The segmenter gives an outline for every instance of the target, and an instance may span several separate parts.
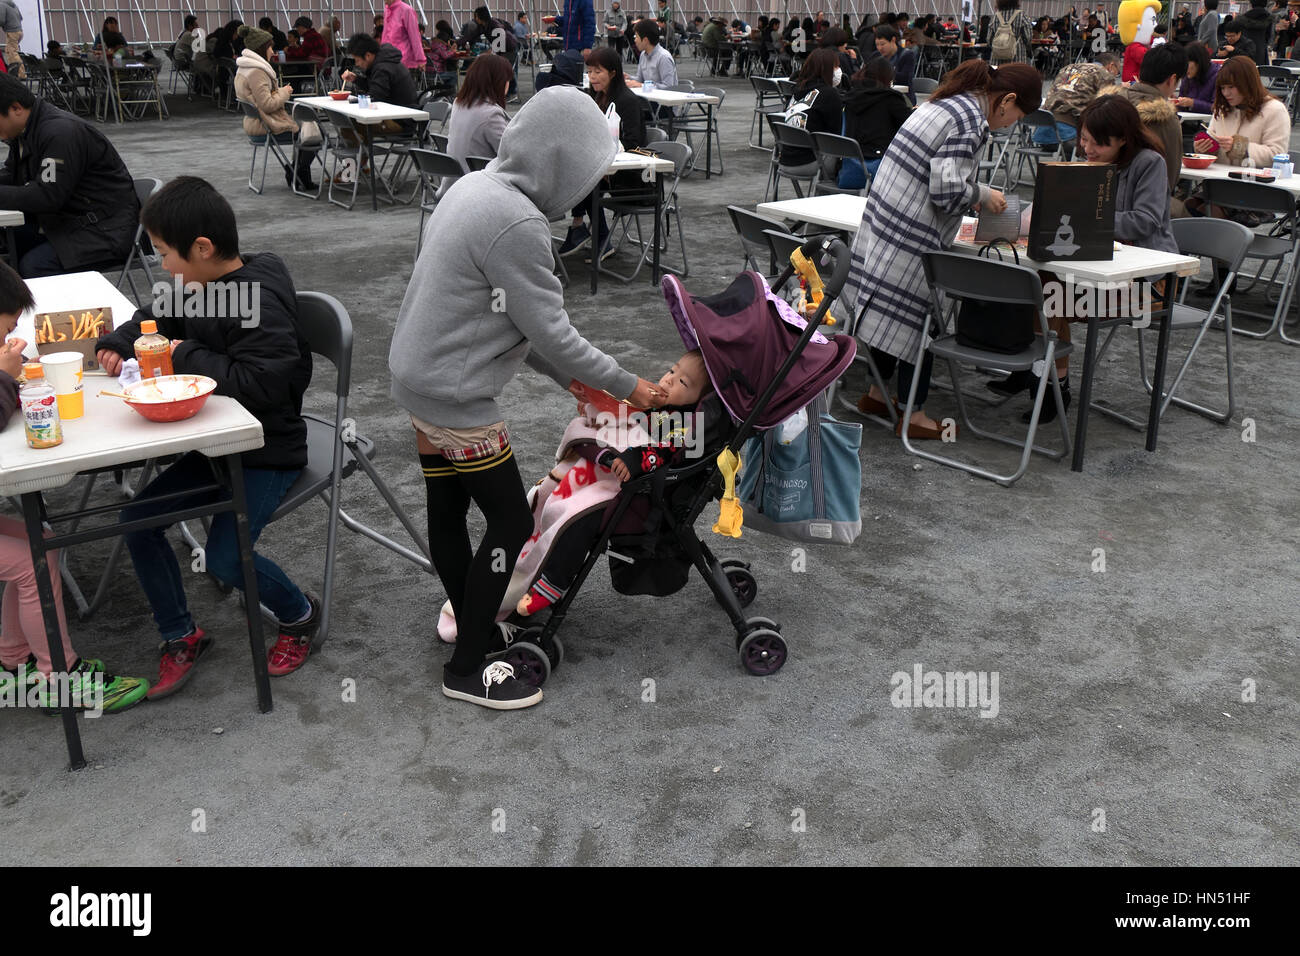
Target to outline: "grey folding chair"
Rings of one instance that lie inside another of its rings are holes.
[[[932,299],[931,315],[925,332],[918,337],[918,348],[912,360],[916,368],[901,417],[903,422],[910,422],[926,351],[947,362],[958,411],[965,432],[1023,449],[1018,468],[1010,474],[1000,474],[962,460],[930,452],[912,444],[906,426],[901,430],[904,448],[912,454],[1009,486],[1026,473],[1032,452],[1059,460],[1070,453],[1070,438],[1063,399],[1055,366],[1056,359],[1070,354],[1073,345],[1061,342],[1049,328],[1044,314],[1041,281],[1035,269],[959,253],[935,252],[921,256]],[[970,419],[960,384],[959,364],[1023,371],[1031,370],[1038,361],[1043,363],[1027,433],[1023,440],[977,428]],[[1030,307],[1034,310],[1040,335],[1024,350],[1011,354],[960,344],[949,326],[964,299],[1008,306]],[[1056,451],[1033,444],[1048,386],[1055,401],[1063,448]]]
[[[491,158],[479,156],[468,156],[465,160],[465,164],[469,171],[476,171],[484,169],[492,160]]]
[[[1238,310],[1238,317],[1267,321],[1270,325],[1264,330],[1236,329],[1236,334],[1251,338],[1265,338],[1280,330],[1294,296],[1297,265],[1300,266],[1300,230],[1296,213],[1296,200],[1288,191],[1272,185],[1234,180],[1215,180],[1205,180],[1205,198],[1213,206],[1267,216],[1275,228],[1290,232],[1290,237],[1254,234],[1245,258],[1259,260],[1256,276],[1247,286],[1239,282],[1236,292],[1246,293],[1252,290],[1263,277],[1268,262],[1273,264],[1272,274],[1264,281],[1266,298],[1280,275],[1281,281],[1277,289],[1277,303],[1272,315]]]
[[[417,260],[422,246],[422,238],[426,220],[436,207],[437,201],[436,196],[444,177],[459,177],[465,175],[468,171],[460,161],[444,153],[423,149],[412,149],[410,153],[420,179],[421,190],[419,232],[417,238],[416,256]]]
[[[1032,176],[1028,181],[1031,185],[1036,179],[1039,161],[1051,161],[1060,154],[1063,145],[1057,136],[1057,143],[1050,145],[1039,145],[1032,141],[1033,132],[1040,128],[1052,129],[1055,134],[1056,124],[1054,116],[1046,109],[1040,108],[1032,113],[1025,115],[1016,128],[1018,144],[1014,146],[1014,160],[1016,167],[1014,183],[1018,185],[1024,184],[1024,166],[1028,163]]]
[[[653,143],[669,142],[668,134],[663,129],[653,126],[645,126],[645,145],[649,145]]]
[[[749,147],[757,149],[772,149],[763,145],[763,133],[766,116],[786,109],[781,90],[774,79],[751,74],[750,81],[755,93],[755,102],[748,142]],[[758,134],[758,143],[753,142],[756,129]]]
[[[865,171],[865,159],[858,141],[850,137],[829,133],[818,132],[812,134],[816,155],[823,168],[830,168],[828,160],[836,160],[853,159],[861,163]],[[826,181],[819,178],[813,187],[816,194],[840,194],[864,196],[868,195],[871,183],[871,177],[868,171],[866,184],[860,188],[854,189],[838,187],[837,181]]]
[[[810,173],[802,167],[791,167],[783,164],[783,157],[791,148],[805,149],[815,154],[816,146],[810,134],[804,129],[780,122],[771,122],[771,128],[777,143],[777,148],[774,152],[774,161],[770,171],[770,200],[775,201],[779,193],[779,183],[782,178],[790,180],[797,196],[802,199],[805,193],[800,188],[801,183],[807,183],[807,191],[810,195],[814,191],[819,175],[817,162],[811,164],[817,167]]]
[[[689,272],[681,220],[678,208],[677,192],[683,172],[691,160],[692,150],[685,143],[666,142],[647,145],[646,149],[673,163],[673,170],[668,173],[657,173],[666,183],[660,213],[659,227],[662,249],[667,249],[671,223],[675,221],[681,259],[680,269],[661,262],[660,269],[685,277]],[[648,216],[653,222],[655,207],[653,200],[626,202],[615,199],[606,205],[613,218],[610,225],[610,235],[614,237],[616,227],[622,225],[622,241],[630,241],[630,227],[635,224],[638,239],[633,242],[640,250],[640,255],[633,271],[628,274],[621,274],[600,265],[601,270],[625,282],[634,281],[653,252],[653,234],[648,241],[642,231],[641,220]]]
[[[329,361],[335,367],[335,409],[332,418],[303,414],[308,426],[308,463],[271,517],[270,524],[288,516],[310,500],[320,498],[328,509],[321,625],[315,644],[318,648],[327,638],[333,590],[338,523],[390,550],[428,572],[433,572],[426,541],[375,468],[376,449],[373,441],[358,433],[354,422],[347,417],[354,330],[347,311],[337,299],[323,293],[301,292],[298,296],[298,326],[313,354]],[[341,483],[359,470],[365,474],[419,550],[412,550],[350,516],[340,505]]]
[[[130,286],[131,292],[137,303],[142,302],[131,271],[138,266],[145,274],[150,292],[154,283],[151,265],[151,260],[155,253],[143,226],[138,224],[136,228],[135,237],[115,287],[120,291],[124,282]],[[162,181],[156,178],[144,177],[133,180],[137,200],[142,207],[152,195],[162,188]],[[97,271],[113,271],[114,266],[97,267]]]
[[[774,276],[779,274],[776,258],[770,239],[765,233],[766,229],[781,233],[786,231],[782,222],[735,205],[728,205],[727,210],[739,237],[744,258],[743,266],[766,276]],[[760,258],[767,264],[760,266]]]
[[[1181,254],[1210,258],[1223,274],[1223,280],[1208,310],[1185,304],[1186,286],[1182,300],[1174,304],[1169,332],[1195,331],[1195,338],[1178,371],[1168,383],[1159,412],[1161,417],[1171,403],[1222,423],[1228,423],[1235,409],[1232,347],[1233,315],[1229,290],[1245,259],[1252,255],[1250,249],[1259,237],[1242,224],[1223,219],[1203,217],[1174,219],[1171,224]],[[1182,398],[1176,395],[1198,350],[1220,314],[1221,306],[1225,351],[1227,408],[1221,411]],[[1146,371],[1143,330],[1138,329],[1139,362],[1143,383],[1149,395],[1154,387]],[[1159,330],[1160,323],[1153,320],[1152,329]]]
[[[253,148],[248,178],[248,189],[260,195],[264,192],[267,164],[270,156],[274,155],[281,165],[288,168],[294,168],[291,156],[285,152],[284,145],[277,142],[267,131],[260,135],[249,135],[248,139]],[[255,104],[241,100],[238,101],[244,116],[262,123],[261,114]],[[254,175],[257,170],[259,151],[262,157],[261,174],[258,183],[254,186]]]
[[[717,159],[718,169],[706,171],[720,175],[724,173],[723,152],[719,132],[720,115],[726,96],[726,90],[721,88],[707,87],[699,87],[693,91],[719,98],[719,102],[710,110],[702,105],[694,107],[699,112],[691,113],[692,106],[688,106],[686,115],[676,121],[674,125],[675,133],[686,133],[687,143],[693,150],[692,164],[688,172],[693,172],[696,161],[707,152],[697,147],[693,138],[695,134],[703,134],[706,139],[712,138],[714,142],[713,154]]]
[[[908,87],[917,105],[929,99],[930,95],[937,89],[939,84],[938,80],[925,76],[914,76]]]

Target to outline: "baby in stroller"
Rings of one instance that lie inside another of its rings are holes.
[[[498,617],[499,621],[513,614],[524,619],[559,601],[565,595],[601,532],[608,513],[623,484],[667,465],[705,454],[726,432],[731,421],[716,395],[699,348],[684,353],[657,383],[666,403],[642,414],[626,405],[629,414],[616,414],[579,398],[577,415],[567,427],[558,449],[556,466],[528,492],[534,518],[534,532],[522,549]],[[442,609],[437,632],[444,641],[454,640],[455,622],[448,602]],[[622,532],[637,520],[639,509],[631,508],[620,526]]]

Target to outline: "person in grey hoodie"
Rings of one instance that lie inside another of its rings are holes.
[[[593,190],[617,152],[602,112],[583,90],[562,86],[541,90],[526,103],[503,133],[497,157],[487,168],[461,177],[440,200],[425,229],[423,246],[397,318],[389,356],[392,399],[410,413],[426,485],[430,554],[459,624],[456,650],[443,672],[443,694],[498,710],[525,708],[541,701],[542,692],[515,679],[511,665],[487,657],[503,647],[495,620],[517,557],[534,525],[497,397],[525,362],[567,388],[575,379],[646,408],[664,402],[657,386],[619,367],[616,361],[587,342],[569,322],[554,265],[549,221],[560,217]],[[488,526],[476,554],[472,553],[466,519],[471,500],[482,510]]]

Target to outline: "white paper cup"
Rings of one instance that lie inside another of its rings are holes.
[[[84,356],[78,352],[55,352],[41,356],[40,360],[45,372],[45,376],[55,390],[61,420],[71,420],[79,418],[84,414],[83,371]]]

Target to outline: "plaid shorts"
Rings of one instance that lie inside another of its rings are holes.
[[[510,457],[511,451],[507,427],[503,421],[491,425],[468,428],[447,428],[430,424],[412,416],[412,423],[451,465],[468,464],[483,465]]]

